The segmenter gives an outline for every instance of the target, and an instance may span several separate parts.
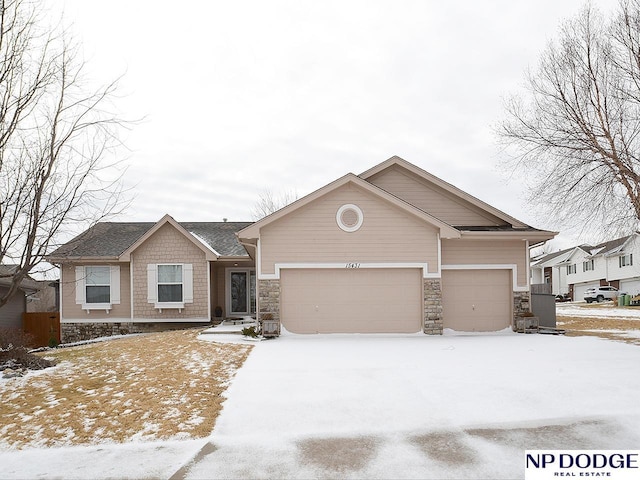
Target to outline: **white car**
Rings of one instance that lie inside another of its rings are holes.
[[[587,289],[584,294],[584,299],[587,303],[591,303],[594,301],[600,302],[606,299],[611,300],[619,295],[619,292],[617,288],[610,286],[599,286],[601,287],[591,288]]]

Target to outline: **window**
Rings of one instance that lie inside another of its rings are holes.
[[[576,264],[571,264],[573,265],[567,265],[567,275],[574,274],[576,273]]]
[[[81,308],[89,313],[92,310],[100,310],[104,309],[108,313],[112,308],[112,304],[120,304],[120,265],[102,266],[92,266],[79,266],[75,267],[76,288],[76,304],[81,305]]]
[[[158,310],[167,309],[184,309],[186,303],[193,303],[193,264],[147,264],[147,297],[148,303],[152,303]]]
[[[632,254],[628,254],[619,257],[619,266],[620,268],[633,265],[633,258]]]
[[[85,286],[86,290],[85,295],[86,304],[110,303],[110,267],[102,266],[87,266],[85,269]]]
[[[592,259],[583,262],[583,272],[592,271],[594,270],[594,260]]]
[[[157,265],[158,281],[157,280],[158,293],[157,299],[159,303],[172,302],[183,302],[183,278],[182,265]]]

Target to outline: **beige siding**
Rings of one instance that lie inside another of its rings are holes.
[[[124,319],[129,319],[131,315],[130,310],[130,263],[113,263],[99,262],[94,263],[64,264],[61,269],[62,311],[62,320],[69,319],[77,319],[96,320],[113,318]],[[119,265],[120,269],[120,304],[112,304],[112,310],[108,313],[104,310],[90,310],[90,313],[82,309],[82,305],[76,303],[76,266],[87,266],[90,265],[98,265],[102,266]]]
[[[483,226],[502,225],[504,222],[475,206],[458,198],[438,187],[425,181],[399,166],[393,166],[371,177],[368,181],[414,205],[450,225],[457,226]]]
[[[207,275],[208,263],[205,258],[204,252],[171,225],[167,223],[160,228],[133,252],[134,288],[134,319],[184,319],[195,318],[202,319],[209,318],[208,305]],[[178,263],[193,264],[193,303],[187,303],[180,313],[178,309],[163,309],[161,313],[147,299],[147,264]]]
[[[338,189],[263,228],[261,232],[261,261],[262,273],[274,273],[274,263],[343,262],[428,262],[430,272],[437,272],[438,246],[436,228],[350,183]],[[360,229],[350,234],[339,228],[336,221],[336,213],[343,204],[355,204],[362,210],[364,221]]]
[[[476,240],[454,239],[443,239],[442,244],[442,265],[494,265],[499,264],[506,265],[517,264],[517,282],[519,287],[527,287],[528,267],[526,263],[527,255],[526,242],[521,240],[502,241],[498,240]]]

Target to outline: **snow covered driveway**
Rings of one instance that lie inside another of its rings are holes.
[[[227,392],[228,398],[210,441],[215,448],[188,471],[186,478],[516,478],[524,476],[524,449],[611,448],[635,448],[640,442],[640,347],[593,338],[573,338],[503,332],[491,335],[446,335],[438,338],[419,335],[340,335],[286,336],[257,345]]]
[[[502,332],[495,334],[429,336],[419,335],[290,335],[258,343],[232,381],[223,410],[209,439],[123,444],[0,452],[3,478],[307,478],[524,478],[524,449],[637,449],[640,444],[640,347],[598,338],[528,335]],[[179,470],[200,449],[201,453],[193,464]],[[220,340],[215,335],[207,335],[205,340]]]

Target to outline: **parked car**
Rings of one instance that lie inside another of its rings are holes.
[[[600,302],[606,299],[611,300],[619,295],[618,289],[614,287],[610,286],[599,286],[601,287],[591,288],[587,289],[584,294],[584,299],[587,303],[591,303],[594,301]]]

